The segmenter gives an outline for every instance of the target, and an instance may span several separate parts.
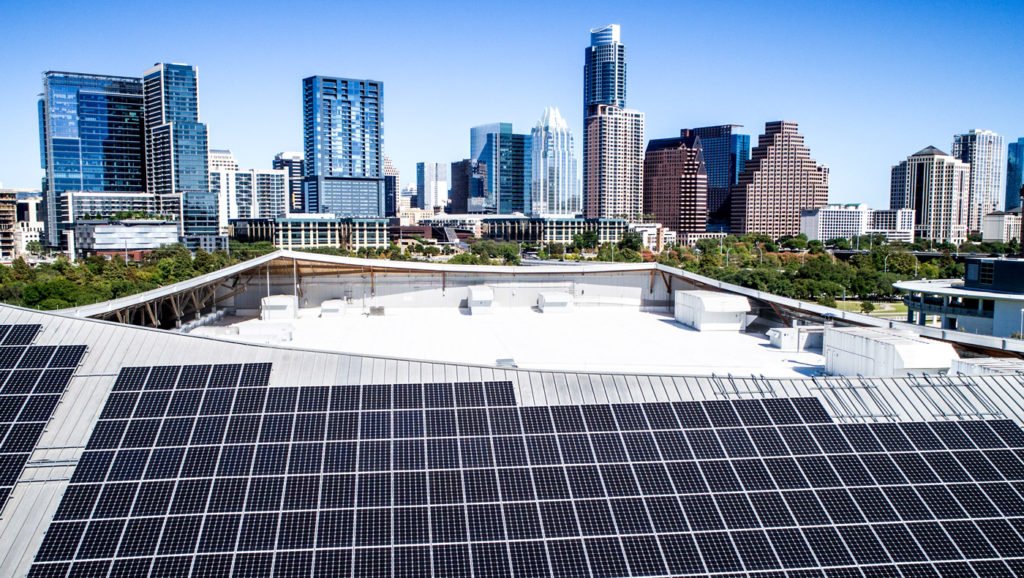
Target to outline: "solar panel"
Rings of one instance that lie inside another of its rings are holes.
[[[86,350],[85,346],[37,346],[31,345],[41,329],[41,325],[0,325],[0,420],[0,508],[4,504],[23,471],[58,403]]]
[[[490,576],[495,575],[556,576],[694,575],[786,577],[1010,575],[1024,564],[1024,461],[1024,432],[1010,420],[970,422],[953,427],[930,424],[835,424],[818,401],[810,398],[539,407],[519,406],[510,382],[474,382],[316,387],[269,387],[270,364],[123,368],[31,569],[34,577],[83,572],[218,575]],[[40,386],[44,373],[19,375],[11,391]],[[22,447],[31,430],[6,433],[12,448]],[[27,394],[10,394],[9,407],[25,412]]]

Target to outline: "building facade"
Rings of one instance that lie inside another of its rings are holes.
[[[393,164],[390,158],[385,155],[383,167],[385,198],[385,217],[392,217],[396,216],[398,212],[400,191],[400,172]]]
[[[572,244],[575,236],[590,231],[598,232],[598,243],[618,243],[625,232],[629,230],[629,223],[624,219],[590,219],[579,217],[562,216],[540,217],[516,216],[495,216],[482,219],[482,235],[490,239],[515,242]]]
[[[472,127],[470,130],[470,159],[476,161],[487,160],[483,158],[485,148],[487,144],[487,139],[489,134],[512,134],[512,123],[498,122]]]
[[[493,123],[471,128],[471,153],[476,154],[470,158],[486,166],[486,195],[481,212],[505,214],[524,213],[531,208],[532,167],[531,135],[513,133],[512,123]]]
[[[620,25],[613,24],[591,30],[591,41],[585,52],[584,75],[583,193],[583,212],[588,219],[619,217],[632,221],[638,221],[643,207],[644,115],[638,111],[626,109],[626,69],[625,46],[621,43]]]
[[[451,188],[449,200],[449,214],[484,213],[486,208],[487,192],[487,166],[485,162],[468,159],[451,163]]]
[[[99,221],[81,220],[75,223],[75,240],[74,249],[77,256],[96,255],[128,255],[128,260],[138,260],[140,256],[164,246],[179,242],[177,222],[157,220],[108,220],[104,219]]]
[[[283,249],[321,248],[329,247],[340,248],[352,251],[356,251],[362,248],[384,248],[388,247],[388,219],[354,218],[342,218],[328,214],[300,214],[274,220],[274,246]]]
[[[302,185],[304,162],[304,156],[302,152],[296,152],[283,152],[276,154],[271,164],[273,169],[286,171],[288,176],[288,205],[287,212],[294,212],[299,213],[304,212],[302,192]]]
[[[915,237],[938,242],[949,242],[958,245],[966,241],[968,232],[970,180],[970,166],[934,147],[930,146],[914,154],[891,169],[890,209],[913,209],[915,213]]]
[[[448,164],[436,162],[419,162],[416,167],[417,173],[417,196],[420,208],[444,211],[448,204]]]
[[[383,217],[385,212],[383,162],[383,83],[378,81],[318,76],[303,79],[305,177],[303,182],[304,210],[309,213],[331,213],[341,217]]]
[[[1003,137],[991,131],[975,129],[966,133],[955,135],[951,152],[952,156],[970,165],[969,210],[967,218],[968,232],[980,232],[984,216],[997,210],[1004,191],[1003,181],[1004,153]]]
[[[872,210],[865,204],[834,204],[814,209],[804,210],[801,214],[801,233],[807,236],[808,240],[825,242],[837,239],[851,239],[868,235],[883,235],[888,241],[912,242],[914,230],[913,209],[883,210]]]
[[[1022,207],[1022,196],[1024,196],[1024,138],[1020,138],[1016,142],[1012,142],[1008,145],[1007,160],[1005,203],[1004,208],[1008,211]]]
[[[733,234],[766,234],[775,238],[799,233],[802,210],[825,206],[828,201],[828,169],[813,160],[796,123],[791,121],[766,122],[765,133],[759,136],[758,145],[752,152],[751,157],[733,190],[731,201],[731,229]]]
[[[702,141],[697,135],[692,135],[675,138],[650,140],[646,149],[644,165],[643,213],[676,233],[706,232],[708,213],[708,176],[702,152]]]
[[[869,235],[882,235],[888,240],[910,243],[914,241],[915,210],[911,209],[887,209],[871,210],[870,215],[869,226],[866,232]]]
[[[988,214],[983,218],[982,231],[982,242],[991,242],[1008,243],[1013,240],[1021,241],[1022,225],[1022,217],[1020,207],[1011,211],[998,211]]]
[[[593,114],[585,119],[584,168],[583,196],[584,214],[587,218],[624,218],[630,221],[638,221],[643,211],[644,126],[645,122],[644,114],[638,111],[599,104]]]
[[[251,218],[275,218],[288,215],[289,195],[289,172],[285,169],[240,169],[229,151],[218,151],[216,155],[211,153],[210,182],[210,189],[217,196],[219,209],[219,231],[227,235],[229,220]]]
[[[531,133],[531,169],[532,173],[530,214],[551,214],[574,215],[582,212],[582,197],[579,184],[573,137],[567,124],[556,107],[548,107]]]
[[[750,157],[750,135],[734,133],[742,125],[720,125],[681,130],[681,136],[692,134],[700,138],[704,160],[708,176],[708,216],[710,229],[723,230],[729,228],[731,211],[731,188],[738,183],[740,174],[742,174]]]
[[[66,246],[63,231],[70,229],[68,217],[61,212],[66,205],[63,198],[66,191],[78,191],[128,193],[140,193],[146,190],[143,82],[138,78],[50,71],[43,74],[43,90],[38,106],[40,128],[41,162],[45,174],[43,182],[43,200],[44,244],[53,247]]]
[[[0,260],[5,261],[12,259],[16,256],[17,249],[16,238],[18,208],[17,203],[17,195],[14,190],[4,189],[0,189]]]
[[[219,235],[218,202],[216,195],[210,191],[209,182],[208,136],[206,124],[200,122],[198,88],[198,71],[196,67],[185,64],[158,63],[144,73],[146,170],[147,192],[160,196],[181,195],[180,232],[191,246],[197,246],[200,237],[215,237]]]

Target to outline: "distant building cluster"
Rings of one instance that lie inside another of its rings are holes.
[[[377,219],[373,231],[396,231],[450,215],[522,216],[548,220],[552,231],[567,219],[623,221],[637,230],[660,232],[652,238],[687,243],[728,234],[764,234],[776,239],[802,233],[814,241],[882,234],[891,240],[963,243],[974,233],[988,240],[1020,239],[1021,194],[1024,189],[1024,137],[1004,147],[1003,137],[987,129],[955,134],[949,154],[930,145],[892,167],[889,209],[873,210],[861,204],[829,206],[829,169],[814,160],[796,121],[769,121],[755,143],[735,123],[682,129],[677,137],[646,139],[644,113],[627,107],[627,55],[619,24],[592,29],[584,52],[582,158],[576,158],[574,135],[557,107],[548,107],[530,132],[516,133],[511,123],[498,122],[471,127],[467,159],[417,162],[415,180],[403,188],[399,171],[384,152],[384,87],[381,81],[317,75],[302,80],[303,151],[278,152],[269,168],[241,168],[229,149],[211,149],[207,126],[199,116],[198,68],[187,64],[157,63],[138,78],[52,71],[44,73],[39,108],[43,177],[41,193],[28,210],[14,209],[14,194],[0,195],[0,258],[10,259],[34,241],[53,249],[84,253],[97,222],[123,223],[134,218],[175,226],[178,241],[192,248],[219,249],[235,232],[260,230],[270,222],[286,237],[270,239],[290,247],[337,243],[336,231],[358,230],[367,219]],[[327,230],[313,242],[302,241],[315,231]]]

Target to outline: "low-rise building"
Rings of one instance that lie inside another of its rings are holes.
[[[294,214],[289,216],[275,219],[236,219],[231,221],[230,230],[234,238],[242,241],[251,242],[271,240],[276,247],[283,249],[302,249],[332,247],[354,251],[364,248],[386,248],[388,244],[388,220],[383,218],[340,218],[332,214]]]
[[[0,260],[9,260],[15,257],[16,250],[15,237],[17,214],[16,191],[8,189],[0,189]]]
[[[818,208],[801,211],[801,232],[807,236],[808,240],[825,242],[835,239],[847,239],[872,234],[881,234],[891,241],[913,242],[914,232],[914,209],[897,209],[873,210],[867,204],[833,204]]]
[[[645,223],[641,224],[629,224],[629,230],[640,234],[645,248],[654,253],[660,253],[665,247],[677,244],[679,235],[673,230],[659,223]]]
[[[905,281],[893,285],[905,293],[904,301],[908,307],[907,322],[928,325],[929,317],[936,318],[943,329],[963,331],[976,334],[1003,337],[1024,333],[1024,259],[988,258],[967,259],[965,279],[959,280]]]
[[[1022,227],[1022,219],[1020,206],[1014,210],[1008,211],[997,211],[984,216],[982,224],[982,241],[987,242],[992,242],[1007,243],[1014,239],[1021,241]]]
[[[123,255],[132,260],[137,260],[147,253],[166,245],[178,243],[178,224],[172,221],[141,219],[128,219],[115,221],[105,220],[78,220],[75,224],[75,233],[73,247],[68,247],[78,256],[93,255]]]
[[[494,216],[483,219],[483,236],[490,239],[516,242],[572,244],[575,236],[591,231],[598,232],[598,243],[618,243],[629,226],[625,219],[611,218],[599,218],[593,219],[566,216],[532,217],[514,215],[512,216]]]

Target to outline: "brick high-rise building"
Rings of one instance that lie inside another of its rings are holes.
[[[683,137],[651,140],[647,147],[644,164],[643,212],[653,216],[656,221],[678,233],[702,232],[706,230],[708,214],[708,175],[703,157],[701,139],[692,133]]]
[[[731,229],[734,234],[760,233],[775,238],[799,234],[801,210],[825,206],[828,201],[828,169],[813,160],[796,123],[789,121],[766,122],[765,133],[759,136],[758,145],[753,149],[751,157],[733,190],[731,202]]]

